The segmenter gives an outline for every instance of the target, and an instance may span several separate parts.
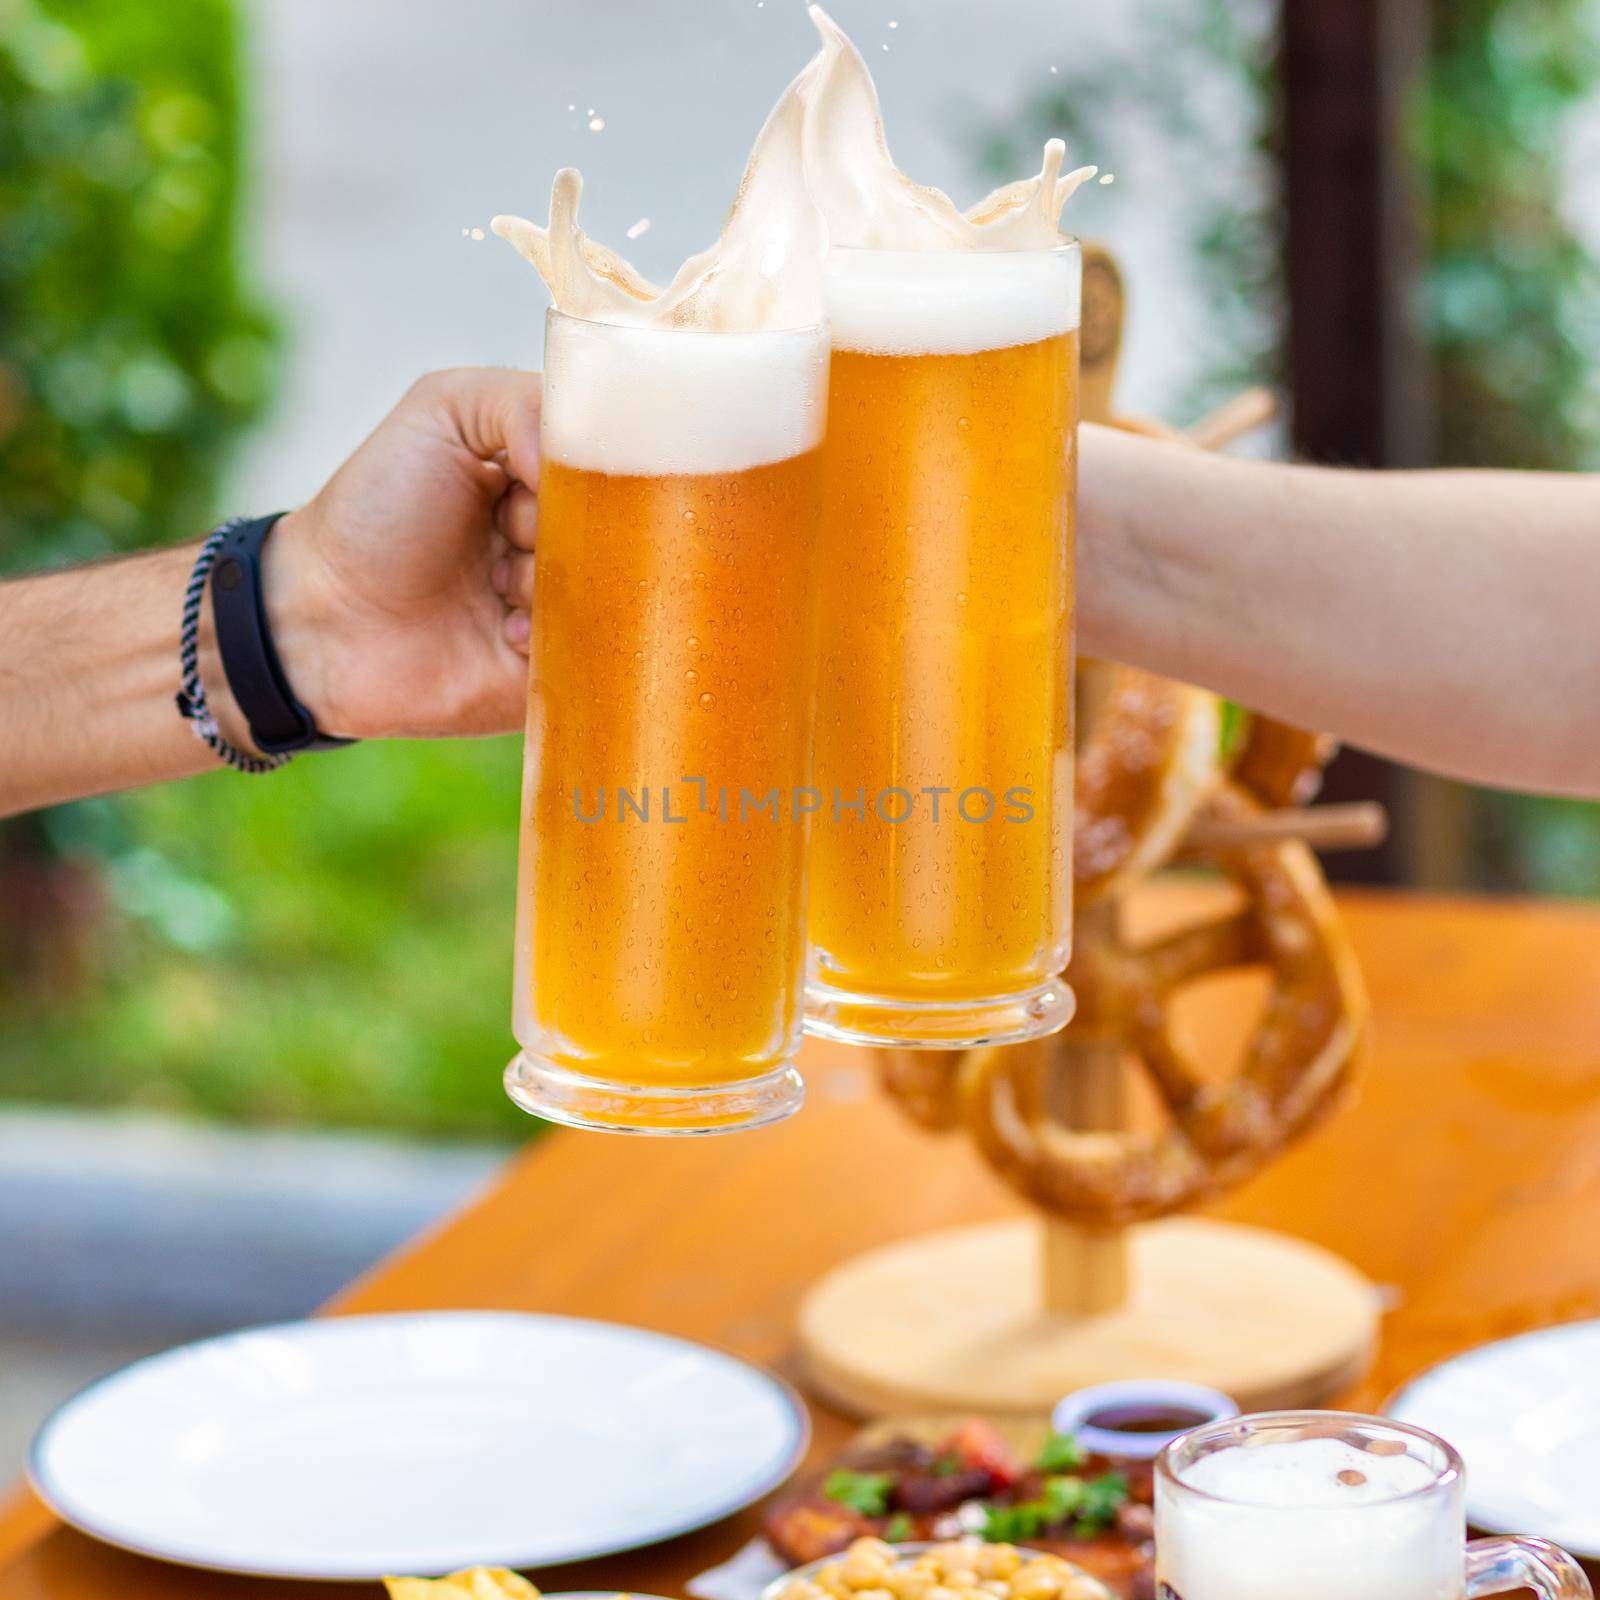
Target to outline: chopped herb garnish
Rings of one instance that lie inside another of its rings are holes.
[[[1045,1480],[1039,1499],[1007,1506],[995,1505],[986,1506],[981,1538],[991,1543],[1024,1543],[1045,1533],[1049,1528],[1069,1523],[1072,1538],[1091,1539],[1106,1529],[1128,1497],[1127,1478],[1120,1472],[1111,1472],[1089,1480],[1073,1475],[1053,1475]]]
[[[837,1469],[829,1475],[823,1486],[823,1493],[829,1499],[867,1516],[881,1516],[887,1512],[894,1479],[893,1473],[856,1472],[846,1469]]]
[[[901,1543],[911,1540],[916,1529],[910,1516],[902,1511],[894,1514],[886,1524],[882,1536],[887,1543]]]
[[[1062,1522],[1082,1509],[1087,1497],[1087,1488],[1082,1478],[1068,1475],[1051,1477],[1045,1480],[1040,1503],[1044,1506],[1052,1523]]]
[[[1010,1506],[989,1505],[985,1507],[985,1523],[979,1531],[981,1539],[991,1543],[1022,1543],[1041,1534],[1047,1521],[1042,1505],[1034,1502]]]
[[[1087,1458],[1086,1453],[1074,1434],[1052,1433],[1047,1440],[1036,1463],[1039,1470],[1046,1473],[1062,1473],[1071,1472],[1082,1466]]]
[[[1073,1530],[1075,1537],[1090,1538],[1112,1524],[1117,1512],[1129,1499],[1128,1480],[1122,1472],[1114,1471],[1083,1483],[1081,1500],[1077,1508],[1077,1518]]]

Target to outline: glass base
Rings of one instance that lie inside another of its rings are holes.
[[[793,1066],[784,1066],[757,1078],[709,1087],[623,1085],[587,1076],[523,1050],[509,1063],[503,1079],[508,1096],[521,1108],[546,1120],[588,1130],[647,1136],[710,1135],[744,1131],[782,1121],[800,1108],[804,1099],[804,1082]]]
[[[1057,978],[1020,993],[988,999],[932,1002],[859,995],[812,980],[806,987],[805,1033],[843,1043],[915,1049],[954,1049],[1022,1042],[1051,1035],[1066,1025],[1076,1009],[1072,990]]]

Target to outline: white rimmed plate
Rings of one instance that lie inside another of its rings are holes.
[[[387,1573],[434,1574],[476,1564],[539,1567],[652,1543],[719,1520],[753,1502],[788,1477],[806,1445],[807,1419],[792,1391],[770,1374],[713,1350],[639,1328],[569,1318],[507,1313],[441,1312],[333,1318],[258,1329],[207,1340],[135,1363],[63,1404],[39,1429],[28,1470],[37,1493],[64,1521],[105,1542],[174,1562],[238,1573],[319,1580],[373,1579]]]
[[[1466,1508],[1469,1521],[1486,1532],[1539,1535],[1586,1559],[1600,1559],[1600,1320],[1550,1327],[1479,1347],[1429,1370],[1399,1391],[1387,1409],[1390,1416],[1438,1434],[1457,1448],[1466,1464]]]

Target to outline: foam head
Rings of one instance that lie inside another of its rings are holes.
[[[796,456],[820,444],[826,409],[826,337],[822,328],[719,332],[621,325],[553,313],[547,333],[541,434],[544,456],[561,464],[616,475],[671,476],[741,471]]]
[[[1392,1500],[1429,1486],[1437,1476],[1428,1464],[1408,1454],[1375,1455],[1344,1439],[1329,1436],[1298,1439],[1217,1451],[1197,1460],[1183,1471],[1184,1484],[1218,1498],[1261,1507],[1317,1509],[1357,1506]]]

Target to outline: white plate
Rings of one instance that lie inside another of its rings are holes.
[[[1587,1559],[1600,1559],[1600,1322],[1590,1321],[1547,1328],[1477,1348],[1428,1371],[1401,1390],[1388,1407],[1389,1415],[1440,1435],[1460,1450],[1466,1465],[1466,1505],[1469,1521],[1488,1532],[1539,1535]]]
[[[777,1378],[713,1350],[645,1330],[577,1319],[504,1313],[442,1312],[336,1318],[258,1329],[197,1343],[139,1362],[92,1386],[53,1414],[35,1438],[28,1467],[35,1490],[63,1520],[106,1542],[167,1560],[239,1573],[314,1579],[372,1579],[388,1572],[430,1575],[474,1564],[537,1567],[637,1547],[703,1526],[752,1503],[789,1475],[804,1449],[808,1425],[797,1399]]]

